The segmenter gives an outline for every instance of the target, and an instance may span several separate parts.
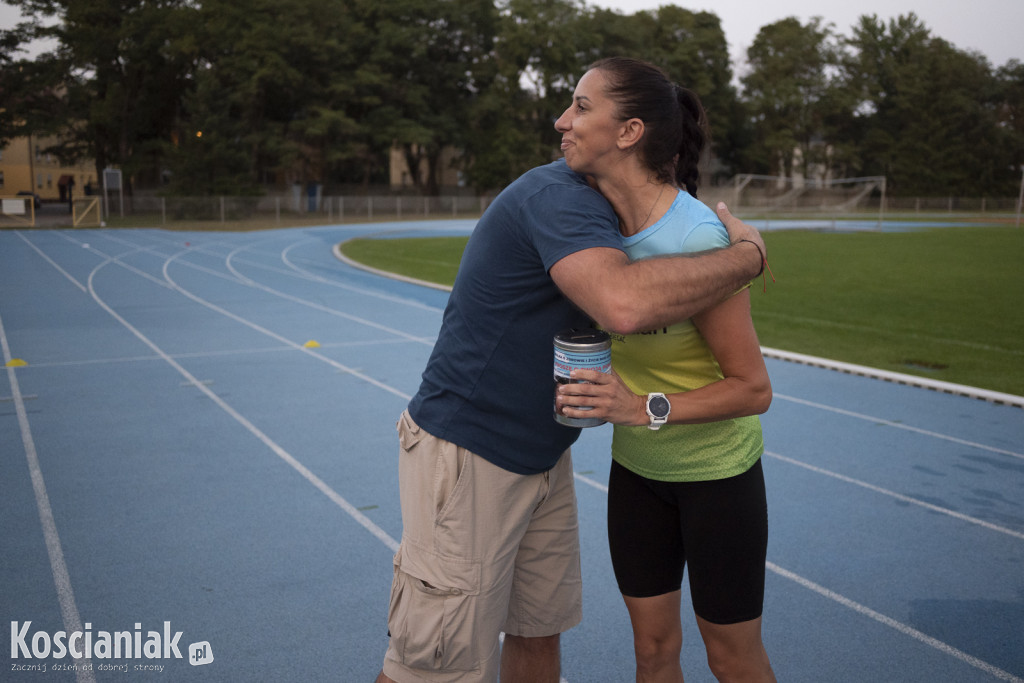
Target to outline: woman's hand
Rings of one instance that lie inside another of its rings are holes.
[[[576,369],[571,372],[572,383],[558,385],[556,399],[556,410],[567,417],[574,418],[599,418],[615,424],[633,426],[643,426],[649,424],[649,419],[646,413],[646,397],[633,393],[613,370],[609,374],[594,370]],[[579,406],[592,406],[590,410],[580,410]]]

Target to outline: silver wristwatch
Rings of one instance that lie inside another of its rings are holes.
[[[649,429],[654,430],[658,430],[663,425],[667,423],[668,417],[671,411],[671,405],[667,397],[662,393],[651,393],[647,396],[646,405],[646,412],[650,419]]]

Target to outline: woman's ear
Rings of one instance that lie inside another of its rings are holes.
[[[625,151],[637,145],[644,135],[645,129],[645,124],[640,118],[631,118],[624,122],[621,127],[618,142],[619,149]]]

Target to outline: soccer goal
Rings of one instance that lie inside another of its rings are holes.
[[[884,176],[832,179],[811,178],[746,174],[739,174],[733,178],[731,203],[739,209],[776,212],[826,213],[828,214],[878,212],[880,221],[885,203],[886,180]]]
[[[87,198],[74,200],[73,205],[73,226],[76,227],[86,226],[93,227],[99,226],[103,224],[99,202],[99,197],[85,197]]]
[[[0,197],[0,226],[29,227],[35,227],[35,198],[31,195],[26,196]]]

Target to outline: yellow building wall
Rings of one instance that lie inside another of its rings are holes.
[[[33,191],[43,199],[59,200],[61,196],[60,189],[60,181],[62,177],[68,176],[74,179],[73,197],[84,197],[87,183],[98,191],[99,187],[96,179],[94,164],[90,159],[71,166],[60,164],[55,155],[45,153],[43,150],[56,143],[53,138],[42,138],[26,137],[11,140],[8,145],[0,149],[0,172],[2,179],[0,186],[0,195],[12,196],[22,191]]]

